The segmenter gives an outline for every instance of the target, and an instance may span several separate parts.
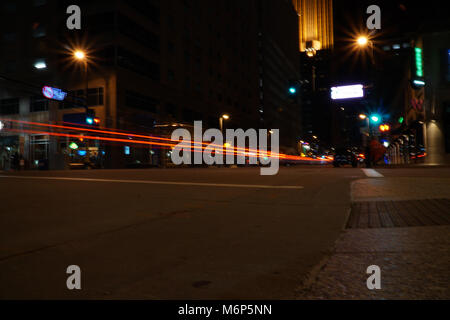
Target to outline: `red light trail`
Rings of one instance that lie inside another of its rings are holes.
[[[250,157],[266,156],[275,157],[282,159],[298,161],[310,161],[329,162],[331,159],[318,159],[277,153],[273,153],[269,151],[262,151],[255,149],[236,147],[232,147],[233,151],[231,152],[222,145],[205,142],[198,143],[194,141],[194,146],[191,146],[192,140],[174,140],[162,137],[137,134],[133,133],[104,130],[89,128],[82,128],[71,126],[51,124],[11,119],[3,119],[3,121],[8,121],[14,123],[19,123],[32,126],[38,126],[59,129],[73,130],[83,132],[81,133],[87,132],[103,134],[123,136],[148,139],[153,140],[167,141],[172,143],[126,139],[98,136],[79,135],[67,133],[21,129],[6,129],[6,131],[11,131],[20,133],[41,134],[53,136],[66,137],[79,139],[80,138],[92,140],[96,140],[146,145],[151,145],[174,148],[177,145],[173,143],[181,143],[180,147],[197,152],[201,152],[198,150],[193,150],[191,149],[211,150],[215,147],[226,150],[222,152],[217,153],[228,155],[242,155]],[[204,146],[198,146],[198,144],[202,144]]]

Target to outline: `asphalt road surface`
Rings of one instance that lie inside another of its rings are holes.
[[[329,253],[342,231],[349,214],[351,203],[351,181],[368,178],[363,170],[355,168],[332,168],[328,166],[300,166],[281,169],[277,176],[260,176],[258,168],[235,168],[58,171],[6,173],[0,174],[0,299],[280,299],[295,298],[295,290],[315,265]],[[379,171],[386,175],[394,176],[430,175],[443,176],[440,169],[391,169]],[[68,290],[66,269],[70,264],[81,267],[81,290]],[[448,169],[444,173],[450,176]]]

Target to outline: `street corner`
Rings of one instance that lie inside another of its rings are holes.
[[[335,251],[323,264],[308,285],[300,288],[297,292],[297,299],[375,299],[379,300],[392,299],[442,299],[446,300],[450,298],[450,253],[448,249],[450,242],[450,226],[432,227],[384,229],[368,229],[346,230],[337,241]],[[372,268],[376,269],[378,273],[379,288],[371,287]]]

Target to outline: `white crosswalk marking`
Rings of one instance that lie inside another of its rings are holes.
[[[366,176],[372,178],[378,178],[385,177],[382,174],[373,169],[362,169]]]

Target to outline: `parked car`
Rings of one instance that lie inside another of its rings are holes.
[[[351,151],[350,149],[344,148],[340,148],[336,150],[336,151],[333,162],[334,167],[339,167],[347,164],[352,166],[353,167],[357,167],[358,165],[358,156]]]

